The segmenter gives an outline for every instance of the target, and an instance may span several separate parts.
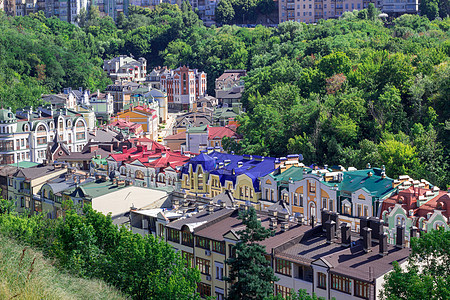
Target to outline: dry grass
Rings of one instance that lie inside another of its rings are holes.
[[[120,292],[101,281],[97,280],[88,280],[72,276],[61,272],[56,267],[52,266],[50,261],[42,257],[42,253],[33,250],[28,247],[21,246],[0,234],[0,299],[31,300],[46,299],[44,300],[61,299],[127,299]]]

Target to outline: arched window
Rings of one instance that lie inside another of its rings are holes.
[[[46,130],[45,126],[41,124],[41,125],[38,126],[37,131],[40,132],[45,132]]]
[[[122,175],[126,175],[126,168],[125,167],[121,167],[120,170],[120,174]]]
[[[144,178],[144,174],[141,170],[137,170],[135,173],[135,178],[141,180],[145,179]]]
[[[73,121],[69,120],[67,122],[67,127],[72,127],[72,122]]]
[[[402,215],[397,215],[396,218],[396,226],[405,226],[405,217]]]

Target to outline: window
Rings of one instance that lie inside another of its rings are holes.
[[[297,206],[298,204],[298,194],[296,193],[294,193],[293,198],[293,205]]]
[[[287,298],[291,293],[291,289],[287,287],[281,285],[275,284],[275,295],[279,295],[283,297],[283,298]]]
[[[144,174],[141,170],[137,170],[135,173],[135,178],[141,180],[145,179],[144,178]]]
[[[193,247],[194,241],[193,234],[188,231],[184,230],[183,232],[182,230],[182,245],[187,245],[185,246]]]
[[[221,280],[223,280],[223,263],[217,262],[215,262],[216,275],[216,279]]]
[[[274,191],[275,190],[271,189],[271,200],[274,201]]]
[[[224,297],[224,291],[218,288],[216,288],[216,300],[222,300],[226,299]]]
[[[369,215],[368,210],[368,206],[364,206],[364,216],[368,217]]]
[[[361,217],[362,215],[362,208],[360,204],[358,204],[357,207],[357,217]]]
[[[308,282],[312,282],[313,280],[313,273],[312,268],[308,266],[307,266],[302,265],[298,266],[298,273],[297,278]]]
[[[361,298],[368,299],[369,299],[369,283],[356,280],[355,279],[354,295]]]
[[[198,292],[200,296],[200,297],[204,298],[212,296],[211,295],[211,286],[207,284],[199,282],[197,285],[198,287]]]
[[[331,198],[329,201],[329,205],[328,209],[331,211],[333,211],[333,201]]]
[[[316,188],[314,184],[310,183],[309,184],[309,189],[310,193],[315,194],[316,190]]]
[[[325,198],[322,198],[322,208],[325,209],[327,208],[327,200],[329,199]]]
[[[348,204],[343,204],[343,213],[347,215],[351,215],[351,206]]]
[[[37,144],[40,145],[47,144],[47,138],[45,137],[38,137],[37,140]]]
[[[331,274],[331,284],[332,289],[333,289],[346,293],[350,294],[351,292],[351,282],[350,278],[345,277],[334,274]]]
[[[212,251],[223,254],[225,254],[225,242],[214,241],[213,239],[212,244]]]
[[[76,139],[79,140],[84,140],[85,138],[85,133],[83,132],[78,132],[80,133],[76,133]]]
[[[200,237],[196,237],[196,246],[205,249],[210,250],[210,240],[206,238]]]
[[[303,194],[300,194],[299,197],[299,201],[300,199],[299,203],[300,207],[303,207]]]
[[[283,259],[278,258],[277,257],[275,262],[276,264],[276,268],[275,272],[281,274],[289,276],[291,276],[291,262]]]
[[[324,289],[326,289],[326,274],[319,272],[318,275],[318,283],[317,287]]]
[[[193,268],[194,266],[194,256],[193,254],[188,252],[182,251],[182,256],[186,261],[187,266]]]
[[[167,239],[170,241],[174,242],[179,243],[179,231],[176,230],[171,228],[167,228]]]
[[[196,260],[196,265],[201,273],[205,275],[210,275],[210,261],[197,257]]]

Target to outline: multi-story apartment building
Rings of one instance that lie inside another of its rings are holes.
[[[121,55],[112,59],[104,61],[103,69],[111,79],[114,83],[120,83],[128,81],[137,82],[141,82],[145,81],[147,70],[147,63],[146,59],[141,57],[137,60],[134,59],[125,55]]]
[[[189,110],[193,109],[195,103],[198,98],[205,95],[207,88],[207,74],[196,69],[189,69],[189,67],[183,66],[171,71],[168,73],[163,73],[160,77],[162,90],[167,92],[169,108],[180,110]]]
[[[77,18],[82,9],[88,10],[88,0],[45,0],[45,13],[46,17],[50,17],[55,16],[61,20],[75,24],[77,24]],[[42,5],[38,6],[42,8]]]
[[[16,114],[12,113],[10,109],[0,109],[0,164],[10,164],[22,161],[43,162],[46,157],[47,143],[53,140],[56,135],[58,135],[59,140],[66,142],[69,151],[80,151],[87,142],[87,126],[86,122],[81,115],[76,112],[66,109],[54,110],[50,107],[40,107],[35,111],[29,107],[21,110],[17,110]]]
[[[116,19],[120,13],[123,13],[124,15],[128,15],[128,8],[130,4],[130,0],[95,0],[91,2],[91,6],[97,6],[99,9],[100,13],[112,17],[115,21]]]
[[[161,89],[161,76],[165,74],[167,75],[170,74],[170,69],[169,69],[165,66],[162,67],[161,66],[154,68],[149,74],[148,72],[146,78],[146,82],[151,88],[160,89]]]
[[[94,113],[95,113],[96,119],[100,121],[100,123],[109,123],[114,112],[114,99],[110,93],[101,93],[98,91],[88,95],[88,100],[91,107]]]
[[[383,282],[383,276],[392,270],[392,262],[397,261],[403,266],[411,250],[404,248],[404,228],[399,229],[399,240],[396,246],[389,246],[384,228],[366,223],[361,239],[359,234],[351,233],[349,225],[339,225],[338,218],[326,212],[323,214],[327,220],[326,225],[314,226],[306,225],[302,219],[294,220],[284,211],[269,210],[269,213],[261,211],[257,213],[263,227],[273,229],[274,235],[259,243],[265,247],[266,255],[279,279],[274,285],[274,294],[286,297],[292,292],[304,289],[310,294],[314,293],[325,299],[378,299]],[[226,299],[231,284],[223,279],[229,275],[230,268],[225,261],[235,255],[234,245],[240,240],[238,232],[246,228],[238,217],[239,211],[249,208],[243,204],[239,209],[222,203],[215,205],[198,205],[194,208],[188,200],[174,204],[174,209],[169,211],[155,210],[131,211],[131,224],[133,231],[143,234],[151,233],[163,237],[175,250],[180,252],[190,266],[198,268],[201,274],[201,281],[197,288],[202,298],[213,297],[217,299]]]

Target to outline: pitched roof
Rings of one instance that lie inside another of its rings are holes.
[[[209,140],[216,139],[216,138],[221,139],[224,137],[230,137],[239,138],[239,135],[234,131],[228,127],[224,126],[226,127],[209,127],[208,130],[208,138]]]
[[[352,171],[347,171],[343,173],[343,180],[339,184],[339,189],[345,191],[354,192],[364,187],[373,197],[377,197],[382,198],[394,192],[395,190],[392,186],[393,179],[387,177],[383,178],[381,177],[382,170],[378,168],[371,168],[373,169],[368,169]],[[368,173],[372,173],[371,177]]]
[[[57,168],[53,166],[46,165],[46,166],[42,165],[38,165],[38,166],[22,169],[18,170],[14,175],[14,177],[24,177],[31,180],[44,176],[58,172],[62,170],[61,168]]]
[[[173,135],[172,135],[165,137],[164,140],[185,140],[186,138],[186,132],[184,131]]]

